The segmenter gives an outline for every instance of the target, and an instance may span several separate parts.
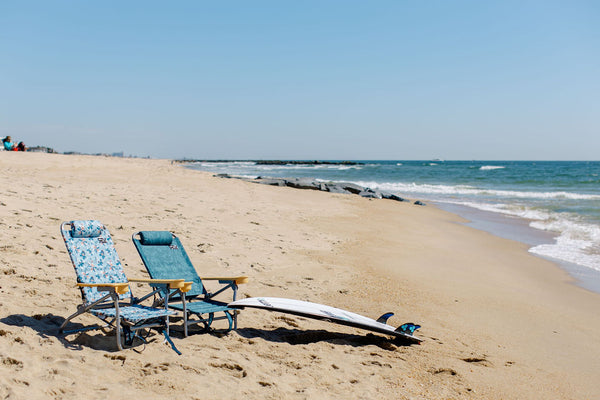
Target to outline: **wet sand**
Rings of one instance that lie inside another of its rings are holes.
[[[529,226],[530,221],[517,217],[507,216],[500,214],[477,210],[466,206],[446,204],[439,204],[440,208],[457,214],[467,219],[466,225],[478,229],[488,232],[503,238],[519,241],[532,247],[543,244],[550,244],[555,242],[556,237],[553,233],[536,229]],[[562,269],[575,279],[573,283],[596,293],[600,293],[600,272],[586,267],[564,261],[541,256],[537,256],[555,263]]]

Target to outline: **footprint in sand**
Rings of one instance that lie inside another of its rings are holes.
[[[17,371],[19,371],[23,369],[23,362],[10,357],[2,357],[1,360],[2,364],[12,368]]]
[[[483,366],[490,367],[492,366],[492,363],[488,361],[485,357],[467,357],[469,358],[464,358],[461,360],[470,363],[472,363]]]
[[[370,365],[379,367],[384,368],[382,367],[388,368],[392,368],[392,365],[388,363],[382,363],[378,361],[374,360],[375,361],[365,361],[361,362],[361,364],[366,366],[370,366]]]
[[[13,379],[11,380],[14,384],[18,385],[25,386],[27,387],[31,385],[30,384],[28,381],[25,381],[17,379]]]
[[[61,388],[55,388],[57,389],[53,389],[46,391],[46,395],[47,394],[57,399],[62,399],[67,392],[65,389]]]
[[[123,355],[104,355],[104,357],[105,357],[112,360],[119,361],[121,362],[121,365],[124,365],[127,358]]]
[[[297,328],[299,327],[299,325],[294,318],[292,318],[285,316],[279,316],[275,318],[282,321],[285,323],[290,326]]]
[[[437,368],[439,369],[430,370],[429,372],[435,375],[441,375],[439,374],[454,376],[459,374],[454,370],[450,368]]]
[[[230,363],[223,363],[219,364],[215,363],[209,363],[211,367],[224,369],[230,371],[235,377],[242,378],[247,376],[247,372],[245,371],[243,367],[238,364]]]
[[[157,365],[150,363],[145,364],[143,368],[141,368],[141,371],[142,375],[146,376],[151,375],[158,374],[165,371],[168,371],[170,364],[166,362],[165,363],[161,363]]]

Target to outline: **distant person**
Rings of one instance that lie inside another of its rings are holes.
[[[15,148],[15,144],[11,142],[13,141],[12,140],[11,136],[6,136],[3,140],[3,145],[5,150],[10,151],[11,151]]]
[[[3,145],[5,150],[10,151],[26,151],[27,149],[24,143],[25,142],[19,142],[16,146],[12,141],[12,140],[11,136],[6,136],[3,140]]]

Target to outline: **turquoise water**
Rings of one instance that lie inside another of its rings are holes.
[[[600,162],[536,161],[359,161],[359,165],[311,165],[260,165],[251,161],[235,162],[199,162],[191,164],[191,168],[246,177],[308,177],[319,180],[351,182],[376,189],[392,192],[409,199],[416,199],[434,202],[440,205],[466,207],[474,210],[517,218],[527,223],[532,229],[551,234],[552,241],[531,246],[530,252],[561,262],[571,263],[585,269],[600,271]]]

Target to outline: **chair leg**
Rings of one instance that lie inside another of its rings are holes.
[[[170,289],[166,288],[165,288],[164,292],[165,310],[168,310],[168,303],[170,291]],[[165,319],[166,337],[169,337],[170,330],[169,329],[169,315],[166,315]]]
[[[238,312],[237,310],[233,310],[233,316],[234,330],[237,330],[237,320]],[[236,283],[234,283],[233,286],[233,301],[236,301],[238,287]],[[230,326],[230,331],[231,329],[231,324]]]
[[[209,315],[208,322],[206,326],[206,330],[209,331],[211,326],[214,319],[214,313],[209,313]]]
[[[119,317],[119,321],[116,325],[116,329],[115,327],[116,333],[117,346],[120,352],[121,351],[125,348],[122,342],[123,339],[125,338],[122,339],[122,335],[120,322],[120,318]]]
[[[117,345],[119,351],[122,351],[124,348],[122,341],[121,334],[121,320],[119,304],[119,299],[117,294],[111,292],[111,296],[113,299],[115,307],[115,325]]]
[[[74,318],[79,315],[83,313],[82,311],[78,310],[78,311],[72,314],[72,315],[65,319],[65,320],[61,325],[59,328],[59,332],[60,334],[64,333],[64,330],[67,324]]]
[[[188,315],[186,303],[185,293],[182,292],[181,295],[183,301],[182,302],[183,309],[182,309],[184,321],[184,337],[188,337]]]
[[[233,318],[231,314],[232,313],[230,313],[226,311],[224,312],[228,320],[229,325],[229,329],[227,330],[231,331],[232,329],[232,325],[236,325],[235,326],[237,330],[236,312],[234,309],[232,312],[233,314]]]
[[[102,302],[109,297],[111,297],[110,293],[104,296],[91,304],[83,305],[83,304],[78,306],[77,311],[68,317],[59,328],[59,333],[64,333],[64,329],[69,321],[70,321],[77,316],[87,312],[91,309],[96,305]]]

